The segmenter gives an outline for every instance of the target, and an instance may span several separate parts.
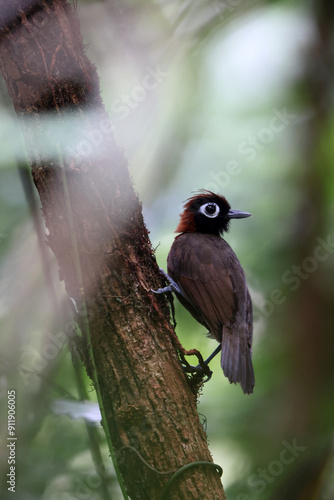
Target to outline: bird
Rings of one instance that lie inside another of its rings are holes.
[[[253,318],[251,299],[243,269],[236,255],[230,246],[221,236],[229,230],[230,220],[250,217],[250,213],[232,209],[224,196],[205,190],[201,190],[186,200],[175,234],[177,233],[167,258],[167,274],[163,272],[170,284],[154,292],[159,293],[174,292],[181,303],[201,325],[207,328],[209,335],[217,340],[220,345],[206,362],[221,350],[221,366],[224,374],[232,384],[239,383],[245,395],[253,393],[255,379],[252,361]]]

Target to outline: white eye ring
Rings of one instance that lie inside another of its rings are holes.
[[[199,208],[199,212],[203,214],[207,217],[211,218],[215,218],[219,215],[220,209],[218,205],[216,203],[212,202],[209,202],[203,205]],[[208,209],[209,205],[211,208],[211,210],[209,212]],[[212,208],[214,207],[215,208],[214,212],[212,212]]]

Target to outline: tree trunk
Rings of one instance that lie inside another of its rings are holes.
[[[68,329],[95,384],[99,387],[106,418],[104,425],[106,432],[110,434],[127,491],[131,499],[160,499],[163,487],[172,475],[157,472],[176,471],[186,464],[199,461],[210,462],[212,466],[197,465],[183,472],[171,487],[166,498],[181,499],[224,499],[225,495],[206,443],[206,437],[197,414],[195,400],[180,366],[172,340],[168,306],[164,298],[155,296],[149,290],[162,284],[142,216],[140,204],[132,188],[124,156],[115,145],[109,119],[101,100],[96,70],[84,53],[78,20],[71,6],[64,0],[0,0],[0,62],[3,75],[16,112],[21,120],[34,182],[39,192],[44,217],[48,231],[47,241],[55,255],[69,296],[75,301],[76,319],[83,332],[83,337],[76,337],[72,328]]]

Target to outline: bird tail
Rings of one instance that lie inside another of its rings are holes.
[[[244,393],[249,394],[253,393],[255,382],[254,372],[252,363],[251,352],[251,348],[246,335],[241,335],[236,332],[231,332],[228,328],[223,327],[222,339],[221,362],[221,366],[225,375],[231,383],[240,383]]]

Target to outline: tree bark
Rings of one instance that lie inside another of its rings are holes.
[[[43,214],[48,231],[47,241],[58,261],[60,275],[64,280],[67,293],[75,302],[77,323],[91,335],[91,352],[84,337],[76,337],[70,327],[68,332],[77,345],[88,372],[94,378],[95,367],[106,417],[105,428],[110,434],[127,491],[132,499],[159,500],[163,487],[172,475],[157,472],[176,471],[186,464],[199,461],[213,462],[196,409],[196,402],[181,368],[172,339],[172,332],[166,300],[151,293],[149,289],[158,287],[162,284],[141,212],[141,206],[131,184],[125,158],[114,142],[110,121],[102,103],[96,70],[84,53],[78,20],[75,12],[66,0],[0,0],[0,66],[15,110],[21,122],[34,182],[40,195]],[[181,499],[225,499],[224,491],[215,467],[197,465],[184,472],[176,480],[166,498]]]

